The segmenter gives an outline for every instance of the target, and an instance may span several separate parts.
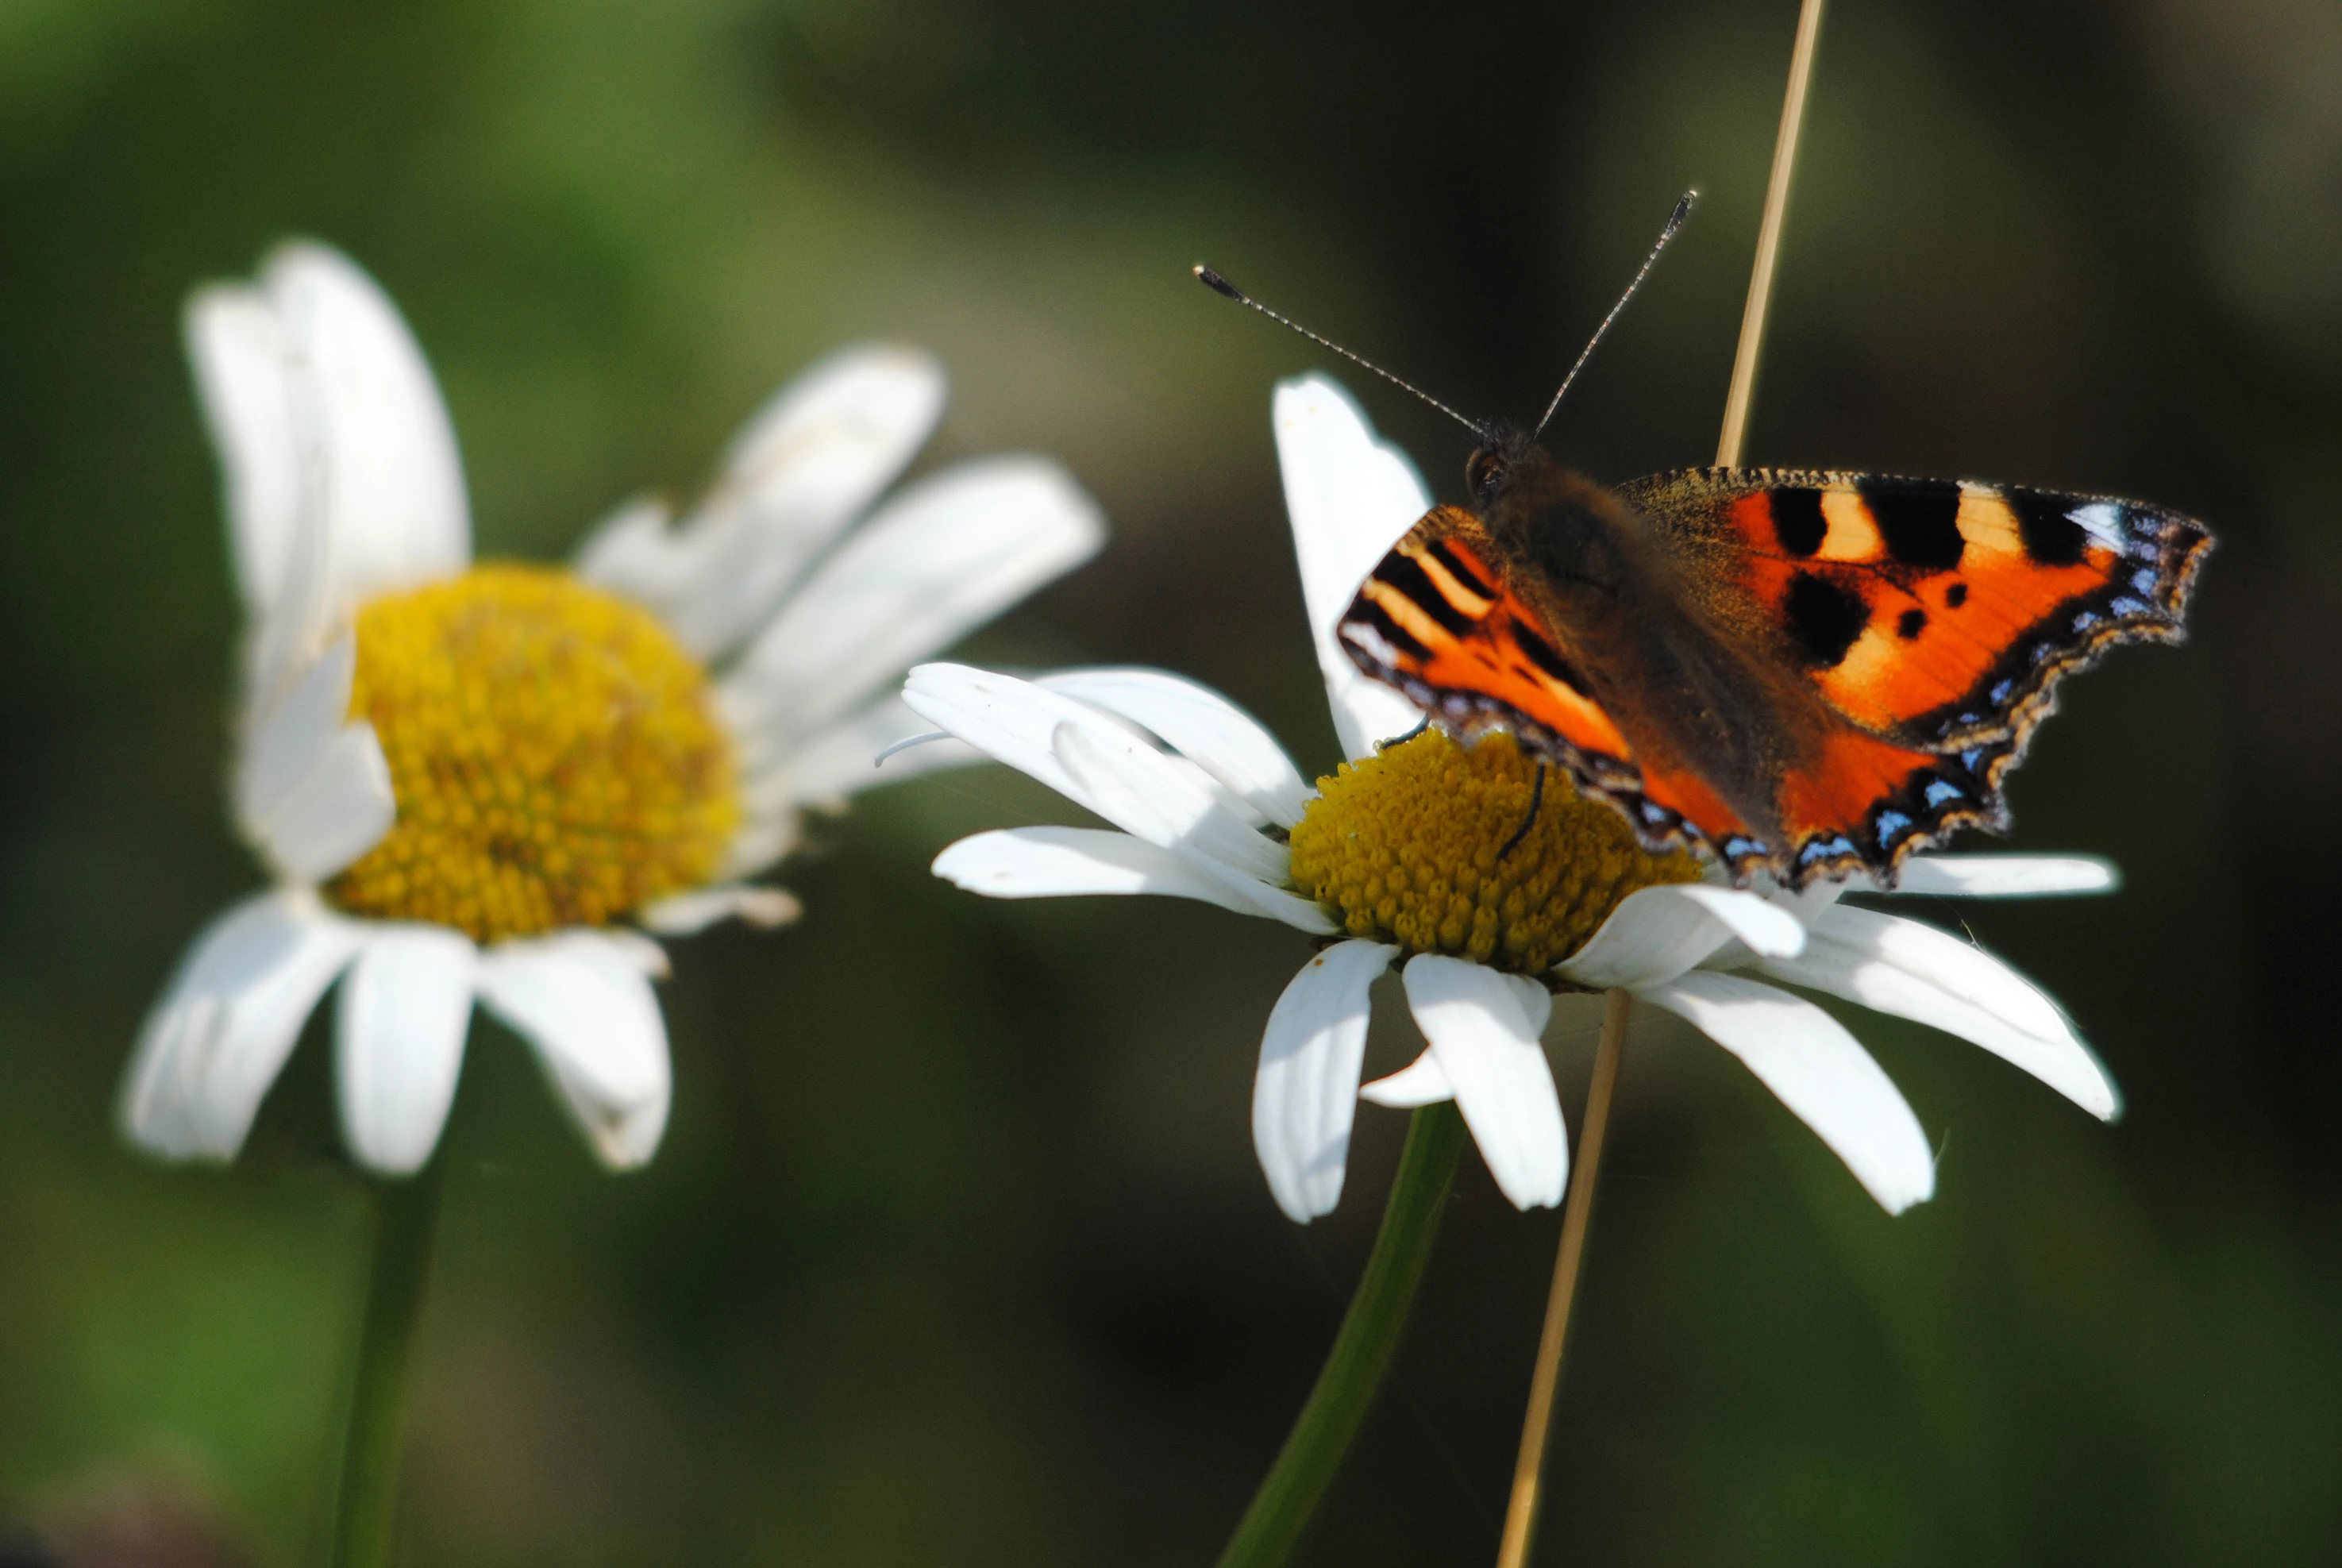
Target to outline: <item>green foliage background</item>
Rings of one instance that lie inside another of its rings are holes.
[[[931,460],[1020,445],[1059,454],[1106,503],[1114,545],[976,644],[986,660],[1156,662],[1231,691],[1321,768],[1335,758],[1301,624],[1266,417],[1272,378],[1322,361],[1193,286],[1198,258],[1475,411],[1536,408],[1683,185],[1709,200],[1561,420],[1564,454],[1616,480],[1712,452],[1795,10],[1791,0],[1099,7],[1060,0],[10,0],[0,38],[0,1511],[68,1524],[158,1496],[270,1564],[317,1556],[332,1426],[357,1306],[358,1226],[315,1028],[233,1170],[165,1172],[117,1144],[110,1096],[139,1017],[199,924],[257,880],[221,808],[234,614],[215,492],[176,340],[181,298],[294,233],[345,246],[397,297],[442,375],[465,445],[484,553],[556,557],[607,507],[647,486],[687,495],[756,399],[830,346],[882,335],[942,354],[956,396]],[[2342,773],[2342,536],[2334,523],[2342,344],[2342,20],[2307,0],[1838,0],[1827,25],[1751,460],[1982,476],[2152,497],[2206,516],[2221,534],[2187,650],[2128,652],[2076,686],[2014,787],[2020,846],[2111,854],[2129,878],[2115,899],[1930,912],[2011,957],[2063,999],[2129,1095],[2111,1130],[1966,1045],[1867,1016],[1856,1020],[1944,1149],[1937,1200],[1892,1222],[1737,1065],[1654,1019],[1635,1037],[1564,1398],[1545,1562],[2324,1563],[2342,1549],[2342,1055],[2330,1006]],[[1140,902],[986,905],[926,875],[951,835],[1060,811],[996,770],[874,794],[791,870],[804,924],[682,943],[666,992],[679,1088],[666,1147],[641,1176],[599,1174],[510,1038],[479,1024],[449,1136],[450,1202],[415,1387],[407,1523],[415,1563],[1197,1563],[1216,1551],[1306,1390],[1368,1241],[1402,1120],[1367,1108],[1343,1210],[1304,1232],[1276,1215],[1250,1158],[1246,1106],[1258,1029],[1304,941],[1212,910]],[[1557,1220],[1512,1212],[1470,1155],[1401,1374],[1309,1545],[1314,1563],[1488,1560]],[[1434,414],[1359,388],[1450,497],[1463,444]],[[1595,1017],[1565,1007],[1551,1041],[1575,1120]],[[1406,1059],[1406,1027],[1376,1034],[1371,1066]]]

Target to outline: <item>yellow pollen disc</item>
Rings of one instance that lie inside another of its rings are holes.
[[[1565,770],[1549,765],[1532,821],[1537,766],[1506,733],[1489,734],[1467,750],[1435,729],[1320,780],[1318,795],[1289,836],[1294,885],[1330,907],[1351,936],[1397,944],[1407,952],[1447,954],[1526,974],[1541,973],[1577,951],[1626,896],[1649,884],[1697,881],[1700,868],[1687,853],[1655,856],[1644,851],[1617,811],[1580,795]]]
[[[352,717],[371,722],[388,761],[396,803],[396,823],[382,841],[325,888],[329,901],[354,914],[446,924],[485,942],[623,919],[653,900],[706,884],[716,870],[740,815],[731,740],[714,714],[706,674],[650,614],[553,569],[495,564],[367,605],[358,614]]]

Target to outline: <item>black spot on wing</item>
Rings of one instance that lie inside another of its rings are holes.
[[[1898,636],[1906,642],[1917,639],[1926,626],[1927,618],[1925,611],[1915,607],[1903,612],[1898,619],[1897,629]]]
[[[1462,637],[1475,625],[1475,620],[1447,599],[1426,572],[1412,558],[1394,551],[1377,567],[1373,576],[1400,592],[1454,636]]]
[[[1514,628],[1515,639],[1521,650],[1539,670],[1581,696],[1592,699],[1584,679],[1562,655],[1535,630],[1516,622]]]
[[[1791,630],[1803,651],[1816,666],[1827,669],[1840,664],[1868,622],[1868,606],[1860,595],[1824,576],[1800,572],[1791,579],[1783,606]]]
[[[1770,490],[1767,498],[1773,527],[1782,548],[1791,555],[1807,559],[1818,551],[1827,534],[1827,524],[1822,512],[1820,490],[1809,487],[1784,486]]]
[[[1946,588],[1944,597],[1947,607],[1956,609],[1964,604],[1968,595],[1967,584],[1963,582],[1954,582]]]
[[[2030,559],[2044,565],[2068,566],[2081,564],[2086,558],[2089,534],[2067,514],[2071,498],[2012,487],[2003,492],[2003,497],[2017,518],[2021,541]]]
[[[1377,604],[1362,595],[1355,601],[1344,620],[1344,624],[1362,624],[1400,652],[1416,660],[1426,661],[1432,657],[1432,650],[1406,630]]]
[[[1483,598],[1495,598],[1496,591],[1467,563],[1443,540],[1431,542],[1427,549],[1465,587]]]
[[[1891,559],[1900,564],[1940,570],[1957,566],[1966,545],[1957,523],[1962,493],[1957,482],[1874,477],[1857,482],[1857,492],[1869,509]]]

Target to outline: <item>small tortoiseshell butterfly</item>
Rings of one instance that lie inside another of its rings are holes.
[[[1435,506],[1376,566],[1341,620],[1337,635],[1363,671],[1396,687],[1459,736],[1501,726],[1619,808],[1652,850],[1687,845],[1716,854],[1741,883],[1761,869],[1790,887],[1860,870],[1888,886],[1902,858],[1967,824],[2002,832],[2009,820],[1999,784],[2053,704],[2056,683],[2122,641],[2180,641],[2185,599],[2212,540],[2199,523],[2150,504],[1997,485],[1826,472],[1708,468],[1655,475],[1607,491],[1562,466],[1524,435],[1485,444],[1467,463],[1467,484],[1481,511]]]
[[[1789,887],[1861,872],[1889,886],[1903,858],[1967,825],[2006,831],[2001,780],[2054,704],[2056,684],[2119,642],[2181,640],[2184,604],[2212,539],[2198,522],[2147,504],[1990,484],[1836,472],[1709,467],[1658,474],[1608,491],[1556,463],[1527,434],[1487,427],[1250,298],[1209,268],[1195,269],[1204,283],[1416,394],[1476,433],[1466,482],[1479,511],[1436,505],[1382,559],[1338,624],[1338,638],[1363,672],[1396,687],[1459,738],[1502,727],[1621,811],[1650,850],[1689,847],[1722,860],[1738,884],[1763,871]],[[1555,397],[1552,411],[1690,209],[1689,195]]]

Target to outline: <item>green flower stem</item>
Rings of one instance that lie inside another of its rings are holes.
[[[375,1224],[370,1279],[341,1468],[331,1559],[334,1568],[383,1568],[389,1563],[404,1387],[425,1290],[428,1256],[439,1203],[440,1176],[436,1160],[413,1177],[369,1180]]]
[[[1287,1560],[1361,1427],[1396,1353],[1444,1215],[1446,1198],[1466,1135],[1460,1114],[1451,1101],[1416,1110],[1372,1254],[1318,1380],[1280,1453],[1219,1561],[1219,1568],[1270,1568]]]

